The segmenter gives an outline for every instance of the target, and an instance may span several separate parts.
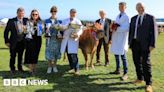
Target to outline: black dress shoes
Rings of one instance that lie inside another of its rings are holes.
[[[120,71],[117,71],[117,70],[113,72],[110,72],[110,74],[114,74],[119,75],[120,73]]]

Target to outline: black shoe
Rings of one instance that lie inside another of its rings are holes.
[[[120,73],[120,71],[117,71],[117,70],[113,72],[110,72],[110,74],[114,74],[119,75]]]
[[[12,75],[16,73],[16,71],[14,70],[10,70],[10,72]]]
[[[26,72],[22,69],[17,70],[21,73]]]
[[[34,72],[29,72],[29,73],[30,76],[34,76],[35,75]]]

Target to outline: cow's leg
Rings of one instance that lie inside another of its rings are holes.
[[[90,54],[91,59],[90,60],[90,65],[92,69],[96,69],[94,67],[93,61],[94,55],[95,52],[91,53],[93,54]]]
[[[90,65],[92,69],[96,69],[94,67],[93,60],[96,49],[96,46],[95,46],[91,54],[90,55]]]
[[[87,71],[88,69],[88,57],[86,51],[83,51],[82,49],[83,56],[84,54],[85,62],[85,67]]]
[[[90,65],[92,69],[96,69],[94,67],[93,60],[96,49],[98,45],[99,41],[96,41],[96,43],[93,49],[90,57],[91,57],[91,60]]]

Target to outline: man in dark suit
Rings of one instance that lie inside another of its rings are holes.
[[[24,51],[25,45],[24,36],[26,35],[22,34],[25,32],[23,32],[28,19],[26,18],[24,18],[24,9],[22,8],[18,8],[17,11],[17,17],[10,19],[9,20],[5,29],[4,34],[4,38],[6,46],[8,46],[10,49],[10,69],[12,74],[15,73],[15,60],[17,53],[18,55],[18,70],[21,72],[23,72],[22,63],[22,56]],[[10,32],[10,36],[9,34]]]
[[[152,79],[151,68],[150,57],[150,53],[155,47],[155,38],[156,29],[155,31],[156,26],[155,24],[155,20],[153,16],[145,13],[144,11],[144,7],[142,3],[138,3],[136,6],[136,10],[138,11],[138,15],[132,17],[130,25],[129,39],[129,43],[130,47],[132,50],[133,59],[136,70],[137,78],[137,80],[133,82],[135,83],[139,83],[143,82],[143,79],[146,83],[146,92],[152,92]]]
[[[105,60],[105,66],[109,65],[109,60],[108,55],[109,49],[109,45],[111,38],[111,33],[110,28],[111,20],[105,17],[106,14],[105,11],[101,10],[100,9],[99,14],[101,18],[97,20],[96,19],[96,23],[100,23],[103,27],[103,30],[100,30],[106,35],[100,39],[99,38],[99,43],[97,48],[97,52],[96,57],[97,55],[97,60],[96,65],[100,65],[100,54],[101,46],[103,45],[104,46]]]

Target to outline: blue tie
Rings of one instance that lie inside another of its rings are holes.
[[[122,16],[122,14],[120,14],[119,17],[120,19]]]

